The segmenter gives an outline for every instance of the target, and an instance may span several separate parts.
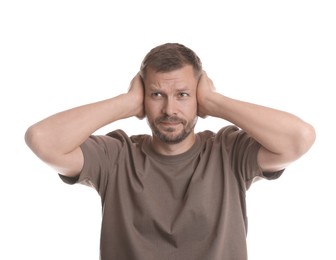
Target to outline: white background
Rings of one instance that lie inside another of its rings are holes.
[[[45,117],[71,107],[108,98],[127,91],[130,80],[137,72],[144,55],[153,47],[164,42],[180,42],[193,49],[202,59],[204,67],[220,92],[231,97],[281,109],[295,114],[314,125],[317,133],[317,139],[312,149],[298,161],[291,165],[279,180],[257,182],[248,192],[248,205],[249,227],[248,236],[249,260],[336,259],[335,192],[335,135],[336,37],[336,9],[333,1],[320,0],[244,1],[162,1],[158,0],[132,1],[70,1],[20,1],[0,1],[0,32],[1,140],[0,237],[0,259],[68,260],[81,259],[98,259],[101,209],[99,196],[93,189],[79,185],[70,186],[62,183],[55,172],[39,160],[24,144],[24,133],[28,126]],[[123,120],[98,131],[103,134],[116,128],[123,128],[128,134],[149,133],[147,122],[134,119]],[[215,131],[229,122],[209,118],[198,122],[197,131],[207,128]]]

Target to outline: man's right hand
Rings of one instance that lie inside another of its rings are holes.
[[[144,85],[141,77],[139,73],[138,72],[132,80],[130,84],[129,90],[127,94],[131,98],[130,105],[134,105],[134,111],[135,111],[134,115],[140,119],[142,119],[145,117],[144,102]]]

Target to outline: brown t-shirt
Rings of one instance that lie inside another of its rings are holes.
[[[92,136],[81,146],[84,156],[84,166],[78,180],[61,177],[66,183],[78,182],[94,187],[101,197],[103,211],[100,254],[102,260],[247,260],[246,236],[247,228],[245,193],[256,176],[272,179],[279,177],[282,172],[263,174],[257,163],[257,153],[260,145],[241,130],[234,126],[223,127],[217,134],[209,131],[198,133],[195,144],[185,153],[174,156],[164,156],[157,153],[152,149],[149,135],[141,135],[129,137],[121,130],[114,131],[105,136]]]

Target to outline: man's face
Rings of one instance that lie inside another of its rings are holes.
[[[196,93],[198,81],[195,77],[192,66],[186,64],[183,68],[169,72],[163,73],[157,73],[150,69],[148,69],[144,83],[145,87],[145,96],[144,103],[147,119],[153,133],[153,137],[162,142],[168,144],[176,144],[188,139],[193,140],[194,128],[197,121],[197,102]]]

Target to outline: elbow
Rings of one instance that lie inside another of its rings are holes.
[[[43,156],[43,140],[44,140],[42,132],[38,129],[40,128],[35,125],[32,125],[27,129],[25,133],[24,138],[26,144],[38,157],[42,158]]]
[[[296,153],[298,158],[308,152],[314,143],[316,139],[316,134],[315,130],[313,126],[307,123],[305,123],[305,124],[300,130],[296,139]]]
[[[34,126],[30,126],[26,131],[24,137],[25,142],[28,147],[33,150],[34,136],[35,135],[34,132]]]

